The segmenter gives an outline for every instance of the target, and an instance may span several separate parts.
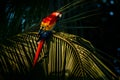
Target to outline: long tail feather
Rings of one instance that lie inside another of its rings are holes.
[[[39,43],[38,44],[37,50],[34,58],[33,67],[36,65],[37,61],[42,49],[42,47],[44,43],[45,39],[41,39]]]

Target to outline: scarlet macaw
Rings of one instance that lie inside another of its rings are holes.
[[[34,65],[38,62],[37,61],[42,49],[42,47],[46,39],[47,37],[48,39],[48,37],[51,33],[51,31],[54,27],[58,19],[59,18],[63,15],[59,12],[54,12],[52,13],[46,17],[44,18],[43,19],[40,25],[39,36],[38,42],[38,46],[36,51],[33,63],[33,66],[36,66]]]

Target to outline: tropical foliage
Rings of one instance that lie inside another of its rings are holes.
[[[116,77],[116,75],[98,58],[97,58],[95,54],[96,52],[94,48],[89,41],[86,40],[80,37],[74,35],[63,33],[54,33],[49,40],[46,41],[46,43],[43,48],[37,64],[35,68],[32,67],[33,58],[37,47],[37,41],[36,43],[37,37],[36,33],[32,32],[28,32],[30,33],[23,33],[6,40],[6,43],[4,43],[0,46],[2,50],[1,49],[0,56],[1,72],[5,74],[12,74],[8,76],[10,77],[9,78],[13,75],[19,75],[26,76],[23,78],[35,79],[39,78],[40,80],[41,78],[48,79],[67,79],[67,80],[71,79],[94,80],[99,80],[103,79],[104,80],[115,79]],[[88,45],[87,46],[87,47],[84,46]]]
[[[59,0],[55,2],[52,0],[34,0],[36,1],[30,0],[28,2],[25,0],[18,1],[10,0],[2,1],[3,5],[0,9],[1,13],[0,14],[0,80],[23,80],[30,79],[28,80],[47,79],[63,79],[67,80],[71,79],[94,80],[104,80],[117,79],[116,75],[114,73],[104,62],[105,62],[111,65],[109,60],[106,61],[104,57],[102,52],[98,51],[98,49],[94,48],[92,44],[87,40],[83,38],[82,37],[86,37],[85,34],[86,34],[88,38],[89,36],[93,36],[94,34],[87,34],[88,31],[88,33],[91,32],[89,29],[95,29],[96,33],[98,29],[98,28],[94,27],[94,22],[96,22],[96,15],[100,14],[100,9],[96,6],[97,0],[88,0],[90,1],[82,0],[67,0],[62,2]],[[37,47],[37,43],[36,40],[38,39],[36,31],[37,32],[39,28],[39,23],[43,17],[52,12],[53,11],[57,11],[55,10],[63,12],[63,16],[62,18],[57,25],[57,28],[55,28],[56,32],[53,32],[53,34],[50,38],[50,39],[46,41],[41,53],[39,60],[35,68],[32,67],[33,58]],[[94,16],[94,18],[88,18],[92,16]],[[85,26],[81,25],[85,23]],[[85,33],[85,28],[87,29]],[[67,33],[63,33],[63,32],[67,32]],[[71,34],[67,34],[69,33],[73,33]],[[77,34],[75,35],[71,35],[73,34]],[[81,38],[80,35],[82,36]]]

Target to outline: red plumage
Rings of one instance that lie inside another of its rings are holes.
[[[35,54],[33,65],[34,66],[35,66],[37,62],[42,49],[43,45],[45,41],[45,39],[41,39],[38,44],[37,50]]]
[[[40,27],[40,29],[45,33],[40,33],[40,38],[42,35],[42,39],[39,41],[36,53],[35,54],[33,65],[33,68],[36,64],[42,49],[44,43],[46,38],[44,38],[46,37],[45,32],[47,31],[51,31],[53,28],[58,18],[61,17],[62,14],[59,12],[54,12],[52,13],[42,20]],[[47,37],[49,37],[48,35]],[[43,36],[44,36],[44,37],[43,37]]]

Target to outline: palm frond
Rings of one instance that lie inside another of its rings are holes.
[[[80,37],[75,35],[60,32],[58,33],[53,33],[53,37],[52,35],[48,41],[47,39],[44,45],[40,56],[38,62],[36,66],[38,66],[37,69],[39,68],[39,70],[44,72],[45,73],[41,73],[47,78],[54,79],[67,79],[74,80],[72,79],[91,80],[104,80],[115,79],[116,77],[116,76],[100,59],[96,57],[95,52],[95,50],[92,44],[88,41],[83,38]],[[29,32],[25,33],[19,34],[18,35],[6,40],[5,43],[1,43],[0,48],[0,57],[1,73],[16,73],[24,75],[28,73],[32,74],[30,75],[34,75],[39,74],[35,72],[37,71],[32,71],[36,69],[33,69],[32,66],[33,59],[37,46],[37,42],[35,41],[39,38],[37,38],[37,33],[35,32]],[[42,66],[42,68],[39,67]]]

